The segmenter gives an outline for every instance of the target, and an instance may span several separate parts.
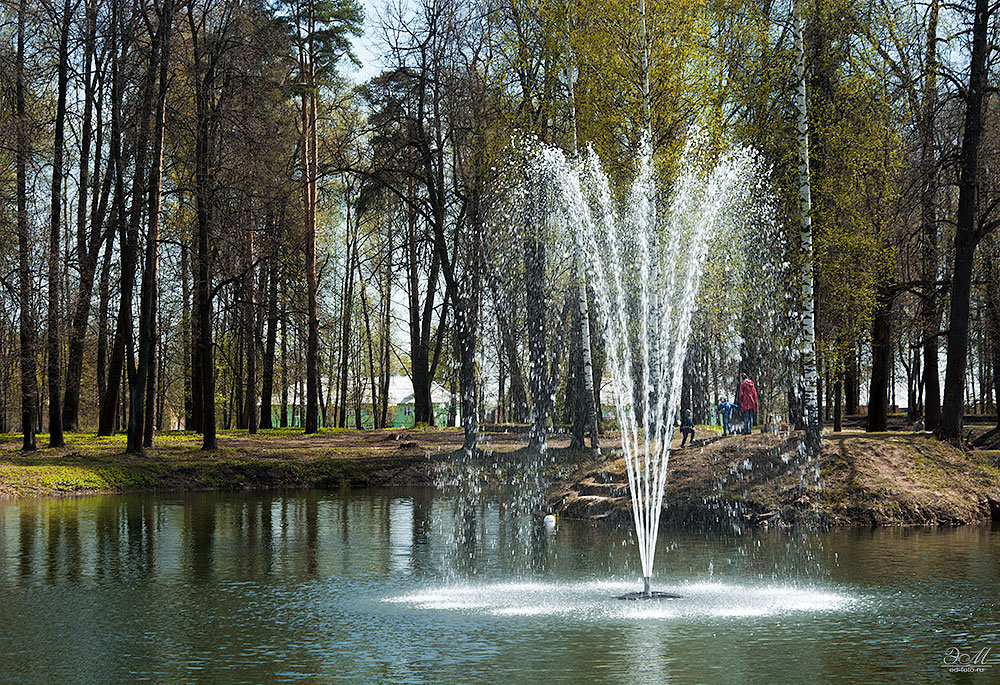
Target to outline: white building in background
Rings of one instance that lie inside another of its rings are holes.
[[[413,427],[415,423],[415,406],[412,382],[409,376],[399,375],[389,377],[387,426],[397,428]],[[361,426],[369,429],[374,427],[374,415],[381,407],[372,407],[371,379],[362,379],[359,399],[355,382],[348,385],[347,427],[357,426],[356,412],[360,402]],[[452,393],[442,385],[432,381],[431,390],[431,401],[436,426],[448,426],[453,398]],[[304,418],[306,400],[301,395],[303,388],[288,387],[288,426],[300,426]],[[323,402],[327,407],[327,425],[333,424],[335,420],[329,407],[329,398],[333,396],[334,381],[326,377],[321,379]],[[272,400],[273,425],[279,425],[281,410],[281,395],[275,395]],[[461,425],[461,408],[455,396],[455,425]]]

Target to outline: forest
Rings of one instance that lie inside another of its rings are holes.
[[[567,431],[578,448],[615,424],[608,406],[604,330],[596,319],[592,277],[554,224],[524,220],[510,197],[535,182],[526,158],[538,145],[599,159],[615,202],[626,203],[642,146],[648,141],[664,203],[679,175],[686,142],[697,129],[715,155],[736,144],[750,147],[764,160],[770,223],[712,249],[705,268],[684,369],[683,407],[704,424],[713,405],[734,395],[741,372],[756,379],[767,421],[840,431],[845,417],[858,417],[868,431],[885,431],[893,413],[957,443],[969,414],[996,415],[1000,396],[1000,2],[983,0],[416,0],[365,4],[344,0],[1,0],[0,25],[0,433],[21,432],[24,450],[61,446],[71,431],[125,432],[130,453],[152,445],[159,430],[193,430],[214,450],[219,430],[362,428],[363,407],[377,429],[389,426],[390,378],[410,377],[416,425],[434,425],[432,387],[450,391],[449,421],[461,423],[467,452],[475,449],[484,424],[532,424],[532,446],[544,448],[547,431]],[[373,40],[371,79],[352,78],[362,32]]]

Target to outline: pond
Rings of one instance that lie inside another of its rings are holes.
[[[485,492],[472,499],[428,488],[322,492],[158,494],[16,501],[0,505],[0,682],[406,682],[685,683],[946,681],[984,683],[1000,680],[1000,527],[750,532],[746,534],[661,530],[654,587],[683,595],[677,600],[630,602],[612,598],[640,588],[638,556],[629,532],[566,519],[551,527],[521,512],[503,492]],[[982,671],[953,672],[949,661],[974,657],[988,647]]]

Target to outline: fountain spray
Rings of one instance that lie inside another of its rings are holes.
[[[711,165],[706,136],[697,130],[689,136],[671,198],[660,216],[657,212],[657,186],[649,135],[641,143],[636,178],[627,197],[627,212],[617,213],[608,180],[592,150],[573,163],[558,149],[543,147],[537,155],[534,172],[541,183],[552,183],[552,212],[562,213],[586,265],[587,274],[596,295],[597,311],[605,332],[609,382],[619,424],[643,579],[643,591],[625,597],[663,597],[669,594],[652,591],[653,563],[676,413],[680,403],[684,365],[701,274],[710,236],[726,218],[726,210],[749,194],[760,167],[756,154],[746,148],[734,148]]]

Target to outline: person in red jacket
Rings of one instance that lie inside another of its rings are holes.
[[[741,381],[738,392],[738,403],[742,412],[744,423],[744,433],[750,434],[754,425],[758,408],[758,397],[756,388],[753,380],[749,378],[744,372],[741,376]]]

